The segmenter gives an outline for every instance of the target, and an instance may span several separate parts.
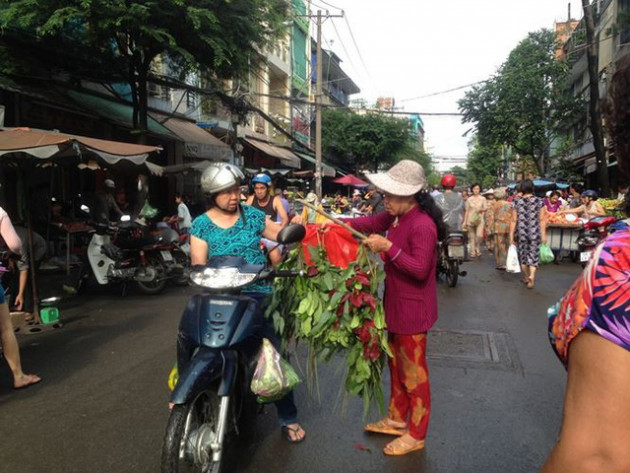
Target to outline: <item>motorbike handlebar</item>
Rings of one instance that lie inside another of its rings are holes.
[[[282,270],[274,270],[272,274],[273,276],[282,277],[295,277],[304,276],[306,272],[302,271]]]

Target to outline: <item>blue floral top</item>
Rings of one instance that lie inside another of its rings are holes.
[[[208,246],[208,257],[226,255],[243,257],[248,264],[266,264],[266,259],[260,245],[261,236],[266,224],[266,217],[263,212],[248,205],[241,205],[242,214],[238,221],[230,228],[222,228],[215,225],[205,213],[193,220],[190,234],[207,242]],[[260,292],[269,293],[272,289],[270,285],[262,284],[255,284],[246,287],[244,292]]]

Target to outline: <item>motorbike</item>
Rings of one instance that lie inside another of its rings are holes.
[[[467,271],[460,271],[460,267],[466,258],[466,245],[464,233],[459,232],[450,232],[445,240],[438,243],[438,260],[437,269],[438,277],[443,274],[446,278],[447,283],[449,287],[456,287],[459,276],[464,277],[467,275]]]
[[[608,235],[608,227],[616,222],[618,218],[611,216],[599,216],[592,218],[583,224],[577,239],[578,249],[580,257],[580,262],[583,268],[585,267],[592,257],[595,247]]]
[[[162,473],[199,472],[219,473],[225,463],[226,446],[228,441],[244,433],[247,420],[254,418],[257,405],[250,388],[256,356],[262,344],[260,333],[263,323],[263,311],[258,300],[241,293],[249,285],[278,277],[296,277],[300,272],[276,270],[267,265],[250,265],[240,256],[216,256],[211,258],[206,266],[194,267],[191,273],[191,282],[204,289],[202,293],[192,296],[183,312],[178,332],[177,359],[179,377],[170,399],[172,407],[162,447],[161,468]],[[300,225],[289,225],[280,232],[277,239],[279,244],[286,245],[297,242],[304,238],[305,228]]]
[[[94,229],[87,248],[86,261],[82,266],[78,287],[80,291],[91,275],[99,285],[133,282],[142,293],[152,295],[162,292],[170,278],[176,285],[187,285],[190,267],[188,256],[180,246],[178,233],[170,229],[162,229],[155,234],[150,233],[146,227],[130,220],[129,216],[123,216],[117,226],[90,221],[89,223]],[[87,206],[84,211],[89,212]]]

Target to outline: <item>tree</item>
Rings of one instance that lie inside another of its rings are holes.
[[[479,183],[483,188],[487,188],[495,186],[502,171],[504,166],[502,149],[500,145],[488,145],[482,144],[474,137],[470,144],[471,148],[469,152],[467,168],[468,170],[468,179],[473,183]]]
[[[4,31],[0,53],[0,62],[11,67],[11,73],[30,76],[34,74],[51,77],[59,73],[69,74],[75,80],[91,80],[105,84],[118,80],[129,83],[134,111],[134,126],[142,132],[147,130],[147,84],[152,64],[158,56],[168,61],[172,69],[182,74],[192,70],[206,72],[215,79],[238,78],[261,57],[261,51],[283,31],[281,26],[286,17],[286,3],[282,0],[71,0],[46,1],[19,0],[3,2],[5,6],[0,6],[0,25]]]
[[[472,183],[469,177],[469,171],[461,166],[455,166],[447,172],[455,176],[457,185],[459,187],[468,187]]]
[[[474,124],[480,147],[510,146],[517,154],[532,160],[539,175],[545,175],[549,167],[549,147],[553,140],[572,122],[578,110],[576,100],[568,90],[568,67],[566,63],[555,59],[555,34],[547,29],[531,33],[514,48],[495,76],[468,91],[459,102],[459,107],[463,114],[463,122]]]
[[[366,114],[357,114],[345,109],[327,109],[323,113],[322,146],[325,154],[332,156],[337,162],[348,165],[358,171],[362,169],[372,169],[375,173],[380,168],[388,167],[405,155],[420,162],[427,161],[427,155],[413,149],[411,145],[410,124],[408,120],[374,113]]]
[[[598,184],[602,191],[602,195],[606,197],[610,195],[608,168],[608,164],[604,139],[604,133],[601,112],[601,105],[599,93],[599,62],[598,55],[599,45],[595,38],[594,10],[596,3],[589,4],[589,0],[582,0],[582,4],[584,13],[584,21],[586,32],[586,51],[588,68],[589,86],[589,127],[593,138],[593,142],[597,165]]]

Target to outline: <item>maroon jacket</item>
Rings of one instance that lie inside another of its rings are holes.
[[[437,290],[436,286],[437,242],[437,228],[430,216],[416,206],[398,219],[398,223],[394,226],[395,218],[385,211],[373,216],[344,220],[355,229],[366,234],[388,232],[387,237],[393,244],[385,256],[385,285],[384,306],[388,331],[397,334],[416,334],[428,331],[437,320]]]

